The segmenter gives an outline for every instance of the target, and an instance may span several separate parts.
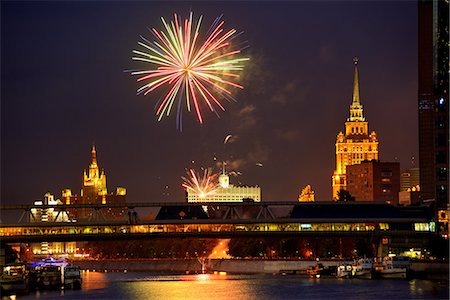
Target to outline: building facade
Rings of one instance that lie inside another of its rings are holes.
[[[448,174],[449,166],[449,111],[448,98],[449,78],[449,2],[444,0],[424,1],[420,0],[418,4],[418,96],[419,126],[419,153],[421,193],[424,201],[435,201],[437,210],[448,210],[449,196],[448,184],[449,180]]]
[[[261,191],[260,187],[256,186],[235,186],[229,183],[229,176],[223,172],[218,179],[219,182],[218,187],[215,192],[207,195],[206,196],[200,195],[195,191],[187,190],[187,199],[188,203],[201,202],[237,202],[250,201],[261,202]]]
[[[419,191],[420,189],[420,169],[416,167],[412,167],[414,168],[406,169],[401,171],[400,180],[400,190],[403,191]]]
[[[31,250],[34,255],[59,255],[64,254],[73,255],[76,251],[76,242],[45,242],[30,244]],[[68,211],[61,211],[52,207],[44,208],[35,207],[31,209],[31,215],[30,222],[34,223],[49,222],[76,222],[69,215]],[[54,206],[61,205],[64,203],[59,199],[54,200],[54,196],[48,191],[44,196],[43,200],[34,201],[34,206]]]
[[[345,135],[342,131],[337,135],[336,144],[336,167],[332,179],[332,198],[336,200],[338,191],[347,189],[347,181],[346,170],[347,166],[358,164],[364,161],[378,160],[378,148],[379,144],[377,135],[373,130],[369,135],[369,126],[363,114],[363,107],[360,101],[358,69],[358,59],[354,58],[354,73],[353,96],[352,102],[350,106],[350,115],[345,124]]]
[[[356,165],[351,165],[347,166],[347,189],[355,199],[357,201],[383,201],[389,204],[399,204],[400,180],[400,164],[396,162],[367,161]]]

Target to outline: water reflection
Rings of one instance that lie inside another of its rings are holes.
[[[83,281],[82,286],[83,290],[102,289],[107,287],[109,279],[106,273],[97,272],[83,271],[82,274],[82,279]]]
[[[251,284],[248,281],[229,278],[227,276],[210,274],[200,274],[198,275],[187,275],[172,277],[159,276],[147,281],[131,282],[127,286],[122,286],[122,290],[124,298],[133,299],[166,299],[170,300],[175,299],[241,299],[255,299]]]
[[[124,272],[110,272],[106,273],[94,272],[83,272],[83,290],[51,291],[44,291],[28,295],[24,298],[55,299],[167,299],[211,299],[215,300],[226,299],[256,299],[260,300],[271,299],[408,299],[448,299],[448,285],[438,285],[434,282],[425,280],[359,280],[355,279],[347,280],[341,280],[333,278],[310,279],[305,277],[292,275],[239,275],[221,274],[175,275],[161,275],[146,273]]]

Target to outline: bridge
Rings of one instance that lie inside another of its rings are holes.
[[[32,208],[52,208],[62,212],[73,208],[99,210],[113,208],[135,209],[137,207],[159,207],[160,210],[155,220],[141,221],[137,219],[119,220],[120,221],[101,220],[58,222],[23,222],[25,218],[21,217],[21,222],[10,224],[0,224],[0,242],[5,243],[19,242],[107,240],[153,238],[193,238],[272,237],[363,237],[380,241],[385,238],[389,240],[410,244],[417,242],[421,244],[436,235],[432,212],[429,207],[399,207],[381,203],[337,203],[331,202],[315,203],[271,202],[247,203],[198,203],[194,204],[180,203],[134,203],[107,205],[91,204],[38,206],[28,205],[1,205],[0,210],[20,210],[31,213]],[[292,210],[286,218],[276,217],[272,210],[276,207],[287,207]],[[220,218],[211,218],[203,208],[221,210]]]

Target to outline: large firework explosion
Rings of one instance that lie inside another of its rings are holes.
[[[189,169],[187,173],[187,177],[181,177],[184,181],[182,185],[187,191],[195,193],[201,198],[211,195],[216,193],[219,187],[218,180],[217,182],[218,174],[213,173],[210,169],[205,169],[202,175],[196,172],[192,169]]]
[[[240,35],[234,28],[227,31],[223,28],[224,23],[221,16],[215,19],[206,35],[202,38],[200,31],[202,16],[195,22],[192,11],[187,19],[182,22],[181,16],[174,14],[173,22],[168,23],[161,17],[165,29],[160,31],[154,28],[150,30],[156,40],[151,41],[141,36],[142,41],[137,42],[144,50],[133,50],[133,60],[144,62],[149,64],[148,68],[133,71],[131,75],[138,75],[137,81],[145,83],[137,90],[138,94],[147,94],[160,88],[166,90],[156,106],[156,113],[159,121],[170,114],[175,102],[177,107],[177,127],[181,127],[181,113],[184,105],[189,112],[194,107],[199,123],[203,123],[202,107],[207,108],[218,115],[217,109],[226,110],[221,102],[222,99],[233,100],[231,88],[244,88],[236,82],[239,78],[239,73],[243,70],[244,64],[249,58],[239,56],[242,49],[242,44],[238,44],[235,38]]]

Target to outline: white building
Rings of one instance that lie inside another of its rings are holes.
[[[261,202],[261,191],[260,187],[256,186],[235,186],[229,183],[229,176],[224,173],[219,176],[219,183],[217,188],[214,192],[207,195],[200,195],[193,191],[187,191],[187,195],[188,203],[199,202],[242,202],[246,200],[252,200],[256,202]]]
[[[33,254],[40,255],[54,254],[61,255],[68,254],[72,254],[76,252],[76,242],[43,242],[41,243],[35,243],[31,244]],[[62,211],[51,207],[47,208],[31,208],[32,217],[30,218],[30,222],[40,223],[47,222],[66,222],[75,221],[70,219],[67,211]],[[34,202],[34,205],[37,206],[45,205],[52,206],[62,205],[63,204],[60,199],[55,200],[53,195],[48,192],[44,195],[44,201],[39,200]]]

